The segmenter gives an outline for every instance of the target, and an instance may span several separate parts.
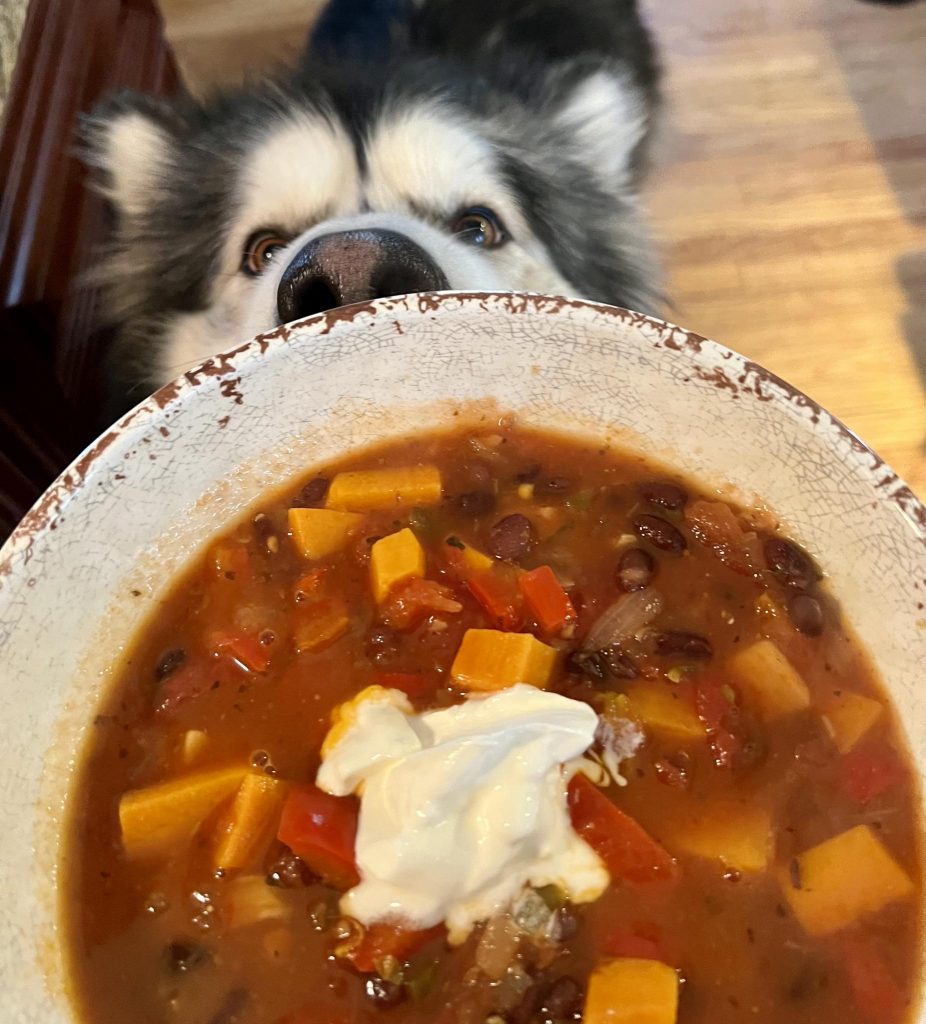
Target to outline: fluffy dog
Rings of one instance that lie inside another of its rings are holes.
[[[393,294],[442,289],[528,290],[585,297],[649,312],[658,303],[659,285],[638,193],[657,102],[657,71],[652,42],[631,0],[332,0],[296,69],[199,103],[187,97],[163,100],[130,93],[114,96],[85,121],[82,135],[85,159],[115,212],[113,239],[99,275],[115,337],[108,370],[116,405],[124,406],[202,359],[275,325],[348,303]]]

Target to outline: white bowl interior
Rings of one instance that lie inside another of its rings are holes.
[[[28,1024],[70,1021],[53,884],[59,864],[59,841],[72,770],[99,694],[136,630],[192,554],[269,489],[354,446],[500,412],[515,412],[527,423],[585,434],[665,461],[748,502],[759,500],[780,514],[786,530],[819,557],[840,600],[888,685],[920,771],[926,775],[926,513],[897,477],[841,425],[803,396],[730,351],[670,325],[623,311],[533,296],[453,295],[390,299],[290,326],[191,372],[134,411],[60,478],[0,553],[0,888],[7,902],[0,920],[0,969],[7,1017]]]

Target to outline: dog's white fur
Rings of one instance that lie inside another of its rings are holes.
[[[499,123],[477,125],[432,97],[381,112],[363,143],[363,160],[359,162],[353,141],[335,114],[295,111],[249,142],[250,157],[237,169],[236,201],[230,205],[228,223],[216,227],[225,235],[206,310],[174,314],[167,322],[155,372],[163,382],[216,353],[277,325],[277,286],[287,264],[308,241],[323,234],[360,228],[388,229],[406,235],[429,253],[454,289],[497,289],[576,293],[555,267],[541,241],[532,232],[517,199],[499,171],[490,132],[500,130]],[[583,150],[582,159],[615,190],[624,191],[630,154],[647,127],[640,94],[619,76],[600,70],[572,89],[551,121],[550,130],[569,125]],[[170,138],[155,122],[134,112],[110,121],[102,161],[110,172],[108,194],[123,218],[144,218]],[[481,250],[422,220],[420,210],[459,210],[482,204],[497,212],[510,230],[510,242],[495,250]],[[242,255],[251,234],[264,228],[291,240],[258,278],[241,272]]]

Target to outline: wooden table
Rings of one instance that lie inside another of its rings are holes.
[[[922,497],[926,493],[924,387],[926,368],[926,281],[923,225],[926,220],[926,19],[922,3],[896,8],[849,0],[641,0],[661,47],[666,71],[666,131],[648,196],[667,266],[673,319],[733,347],[778,373],[831,410],[885,457]],[[278,52],[288,52],[319,0],[161,0],[168,34],[181,67],[194,88],[231,78],[239,65],[261,63],[276,44],[268,27],[279,14]]]
[[[893,9],[852,0],[703,0],[690,4],[646,0],[645,11],[662,47],[668,106],[664,147],[651,182],[649,201],[666,256],[673,320],[735,348],[801,388],[840,418],[889,462],[922,497],[926,492],[926,390],[926,14],[922,4]]]

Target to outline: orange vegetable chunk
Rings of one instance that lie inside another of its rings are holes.
[[[655,734],[679,740],[703,740],[706,735],[705,725],[697,715],[691,693],[656,680],[630,684],[623,689],[630,702],[630,714]]]
[[[831,733],[834,743],[841,754],[851,751],[879,719],[883,711],[882,703],[854,692],[844,692],[839,696],[825,703],[822,710],[824,721]]]
[[[245,867],[276,822],[286,794],[286,785],[282,780],[263,773],[249,772],[243,779],[226,818],[220,828],[213,860],[216,869],[236,870]]]
[[[774,853],[774,846],[771,814],[767,809],[753,802],[739,802],[732,800],[715,800],[695,807],[695,813],[672,832],[673,848],[707,859],[717,861],[720,865],[745,873],[759,873],[767,868]]]
[[[557,651],[538,640],[532,635],[484,629],[468,629],[452,664],[451,673],[455,685],[466,690],[493,691],[524,683],[543,689],[549,684],[557,659]]]
[[[370,557],[371,584],[376,602],[382,604],[387,598],[391,590],[399,584],[407,580],[424,576],[426,565],[424,549],[411,529],[407,527],[394,533],[377,540],[372,546]]]
[[[804,928],[813,935],[827,935],[852,924],[864,915],[876,912],[889,904],[908,897],[914,892],[913,882],[905,870],[896,862],[867,825],[859,825],[808,850],[796,858],[796,866],[786,865],[778,870],[779,882],[793,912]]]
[[[329,488],[326,501],[326,508],[357,512],[415,506],[426,506],[438,503],[442,495],[442,485],[440,472],[436,466],[427,465],[340,473],[335,476]]]
[[[290,508],[288,512],[288,520],[294,546],[305,559],[315,560],[324,558],[335,553],[344,547],[352,533],[356,531],[363,522],[363,516],[352,512],[337,511],[324,508]]]
[[[205,818],[238,788],[246,772],[242,765],[188,775],[125,793],[120,800],[119,815],[123,847],[131,859],[175,853],[177,847],[191,840]]]
[[[678,976],[673,968],[661,962],[649,959],[622,958],[605,962],[597,967],[590,976],[583,1017],[584,1024],[676,1024],[678,1004]]]
[[[739,685],[745,697],[756,709],[761,717],[768,722],[804,709],[810,705],[810,695],[806,684],[784,655],[771,640],[763,639],[752,644],[732,657],[727,664],[727,669]]]

